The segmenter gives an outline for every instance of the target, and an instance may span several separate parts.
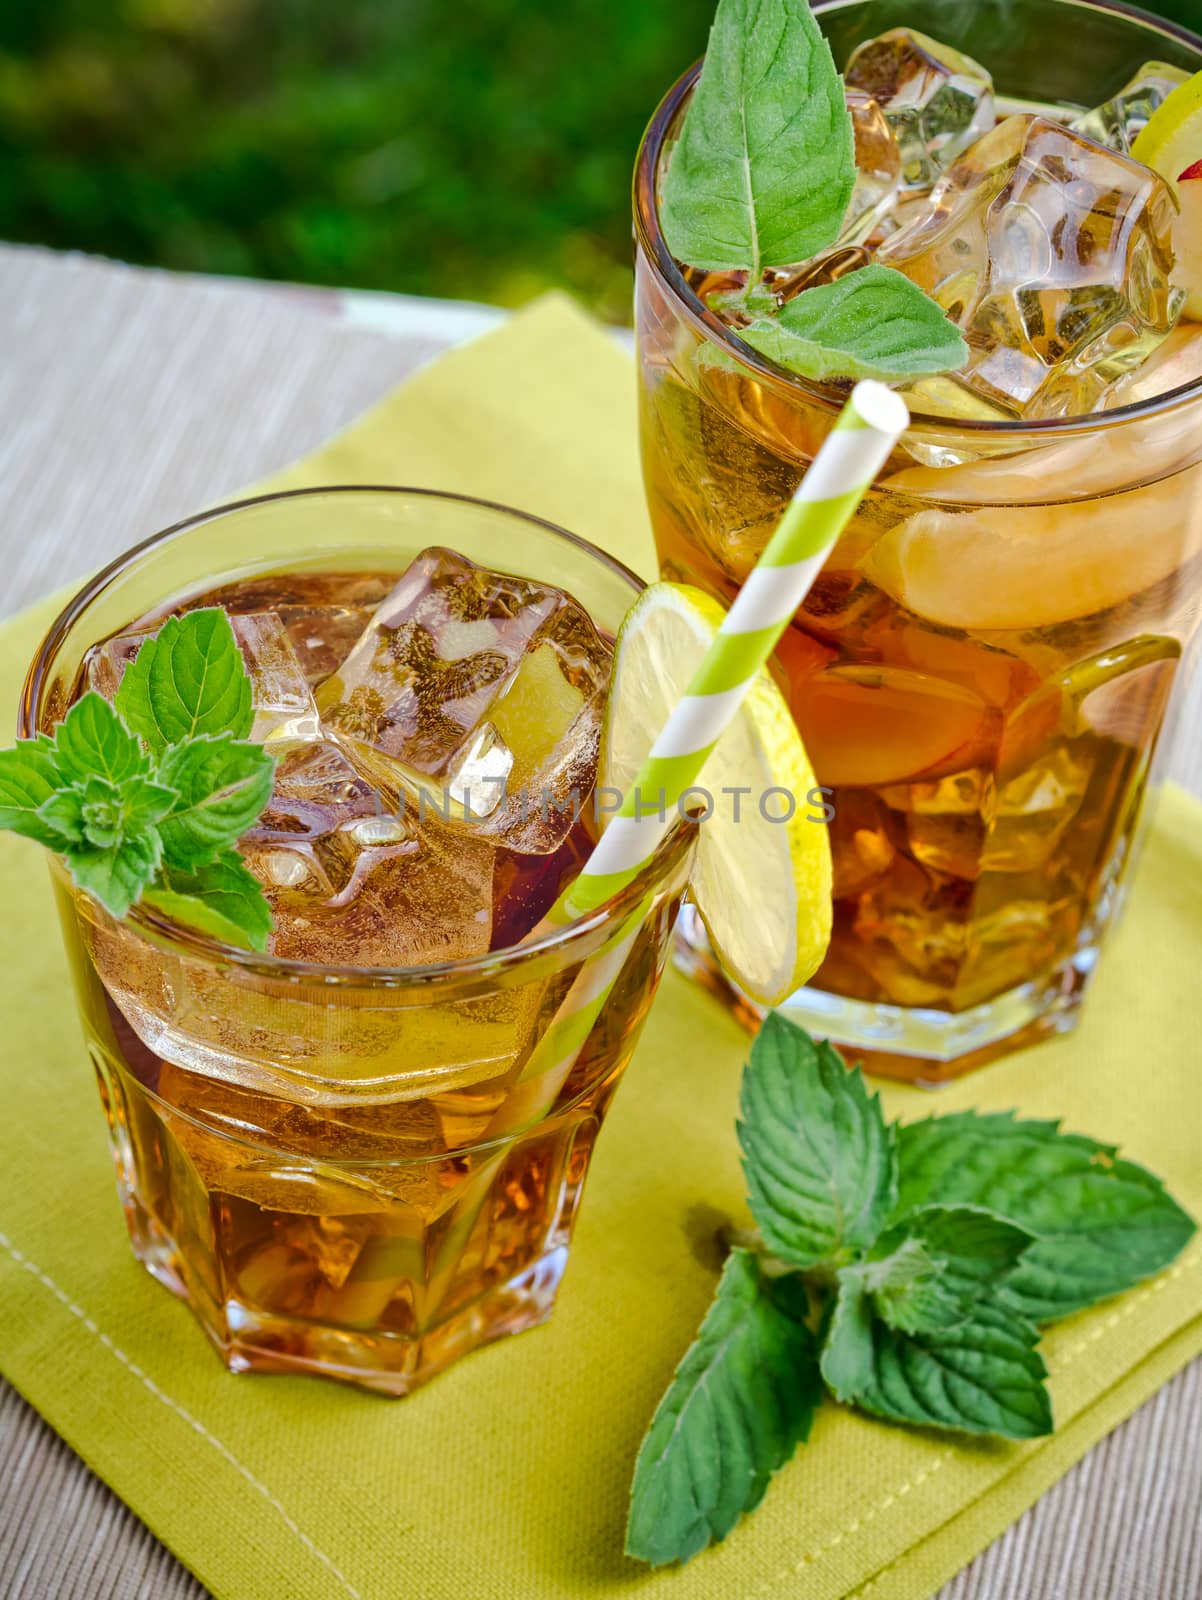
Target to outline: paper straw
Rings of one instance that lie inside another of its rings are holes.
[[[565,924],[597,908],[630,882],[650,859],[672,823],[680,797],[695,783],[712,749],[737,714],[744,697],[801,604],[827,556],[909,421],[904,400],[881,384],[870,380],[857,383],[833,430],[820,449],[757,564],[744,583],[680,701],[675,706],[622,802],[579,874],[546,915],[542,928]]]
[[[671,825],[679,797],[696,781],[712,749],[736,715],[746,693],[807,594],[825,559],[910,420],[904,400],[878,382],[864,381],[857,385],[756,565],[741,588],[683,696],[672,711],[623,802],[579,874],[540,924],[541,930],[562,924],[593,910],[630,882],[649,861]],[[523,1070],[513,1093],[520,1099],[524,1084],[539,1079],[543,1098],[553,1085],[565,1079],[580,1047],[608,999],[634,936],[630,933],[580,974]],[[654,810],[640,811],[640,801],[646,794],[654,795]]]

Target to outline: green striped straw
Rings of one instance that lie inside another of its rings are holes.
[[[808,592],[826,557],[891,452],[909,420],[904,400],[880,383],[868,380],[857,383],[833,430],[820,449],[757,564],[744,583],[680,701],[674,707],[630,789],[576,879],[558,899],[536,932],[545,931],[593,911],[628,884],[648,863],[670,826],[678,800],[697,780],[712,749],[736,715],[744,697]],[[513,1094],[523,1103],[522,1085],[539,1079],[543,1097],[562,1081],[606,1002],[637,933],[641,918],[629,920],[585,967],[525,1065]],[[502,1108],[511,1127],[514,1107]],[[650,794],[654,803],[643,810],[642,799]]]
[[[801,604],[827,556],[909,422],[905,402],[879,382],[863,381],[855,387],[835,426],[820,449],[757,564],[744,583],[680,701],[676,704],[634,781],[580,873],[547,914],[542,929],[567,923],[599,907],[635,877],[650,859],[671,824],[679,799],[695,784],[712,749],[737,714],[743,698]]]

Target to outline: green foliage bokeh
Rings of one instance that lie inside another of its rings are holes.
[[[665,87],[703,48],[713,0],[311,0],[0,0],[0,236],[176,268],[519,303],[544,286],[567,285],[615,321],[628,317],[630,282],[629,182],[634,151],[646,120]],[[1162,0],[1160,8],[1185,18],[1202,0]]]

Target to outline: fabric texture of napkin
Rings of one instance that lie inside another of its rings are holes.
[[[44,863],[36,846],[0,834],[0,971],[7,996],[0,1162],[0,1366],[13,1383],[221,1600],[562,1600],[640,1592],[677,1600],[771,1600],[775,1596],[924,1600],[1202,1347],[1202,1246],[1196,1241],[1171,1270],[1117,1301],[1058,1326],[1044,1340],[1059,1431],[1036,1444],[973,1443],[889,1427],[825,1404],[809,1443],[779,1475],[760,1509],[721,1546],[684,1568],[653,1574],[622,1557],[624,1515],[635,1453],[651,1413],[709,1300],[715,1276],[692,1243],[723,1218],[745,1215],[733,1123],[747,1037],[714,1001],[669,972],[598,1148],[558,1309],[549,1326],[470,1356],[413,1397],[399,1403],[313,1380],[228,1375],[189,1314],[132,1260],[116,1200],[100,1109],[77,1027]],[[650,576],[655,564],[638,465],[631,360],[568,303],[553,297],[429,367],[278,484],[393,482],[457,489],[510,503],[572,527]],[[1012,1057],[935,1094],[886,1086],[887,1112],[905,1116],[1012,1107],[1112,1141],[1165,1178],[1183,1205],[1202,1216],[1199,940],[1202,935],[1202,806],[1172,788],[1163,797],[1122,925],[1110,942],[1080,1028],[1071,1036]],[[54,605],[43,605],[0,629],[0,696],[10,708]]]

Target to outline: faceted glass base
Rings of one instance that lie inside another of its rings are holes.
[[[999,1057],[1075,1028],[1087,982],[1096,961],[1096,949],[1078,951],[1071,959],[1036,979],[1010,990],[981,1005],[957,1014],[930,1008],[907,1008],[848,999],[806,985],[775,1009],[815,1034],[836,1044],[847,1058],[871,1073],[927,1087],[938,1086]],[[685,905],[679,918],[674,956],[676,966],[726,1002],[743,1025],[754,1032],[766,1009],[748,996],[720,968],[701,920],[692,904]]]
[[[182,1257],[143,1207],[126,1199],[133,1251],[154,1278],[189,1305],[228,1369],[233,1373],[252,1372],[318,1376],[348,1382],[387,1396],[403,1397],[430,1380],[459,1357],[492,1342],[540,1325],[550,1317],[568,1258],[567,1243],[558,1244],[507,1282],[495,1286],[416,1338],[377,1328],[361,1331],[263,1311],[231,1297],[218,1304],[188,1270]]]

